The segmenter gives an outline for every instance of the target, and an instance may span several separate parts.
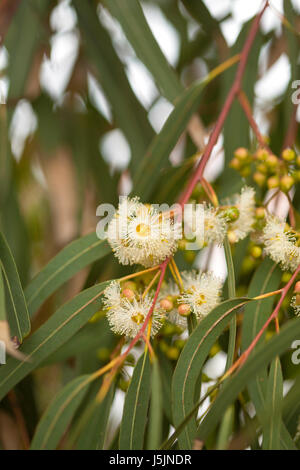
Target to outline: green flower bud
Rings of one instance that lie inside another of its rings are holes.
[[[232,168],[238,171],[241,169],[241,163],[239,159],[238,158],[234,158],[230,161],[229,166]]]
[[[246,177],[250,176],[251,172],[251,168],[250,166],[246,166],[242,168],[240,172],[240,173],[242,177]]]
[[[261,163],[257,165],[257,171],[261,173],[266,174],[268,173],[268,168],[266,164],[265,163]]]
[[[271,155],[269,154],[266,160],[266,164],[269,169],[274,170],[277,168],[279,162],[278,158],[274,155],[273,154]]]
[[[256,152],[255,157],[256,155],[256,158],[260,161],[264,161],[268,158],[269,154],[267,150],[263,148],[259,148]]]
[[[248,149],[241,147],[237,149],[236,149],[234,153],[234,155],[238,160],[243,161],[247,160],[249,155]]]
[[[127,391],[130,383],[130,380],[127,380],[127,381],[121,378],[120,378],[118,382],[118,388],[125,392]]]
[[[253,257],[251,256],[246,256],[243,261],[242,266],[242,272],[246,274],[252,271],[255,266],[255,261]]]
[[[169,359],[173,360],[177,360],[179,356],[180,352],[180,350],[176,347],[174,346],[170,346],[166,351],[166,355]]]
[[[297,281],[294,287],[294,293],[299,294],[300,294],[300,281]]]
[[[259,246],[253,246],[250,251],[251,255],[255,258],[259,258],[262,254],[262,248]]]
[[[280,179],[276,176],[275,176],[268,178],[267,183],[268,188],[271,189],[278,188],[280,183],[279,180]]]
[[[290,162],[294,161],[296,157],[296,155],[293,149],[287,148],[285,149],[284,149],[282,153],[282,157],[285,161]]]
[[[233,206],[223,211],[224,216],[230,220],[231,222],[237,220],[239,217],[240,213],[237,207]]]
[[[286,175],[282,177],[280,181],[280,189],[284,192],[288,192],[292,187],[295,183],[295,182],[294,178],[290,175]]]
[[[186,250],[184,253],[184,257],[187,262],[189,263],[193,263],[196,257],[196,252],[191,250]]]
[[[266,175],[258,171],[257,171],[253,174],[253,178],[255,182],[256,182],[258,186],[263,187],[266,183]]]
[[[265,216],[265,209],[262,207],[258,207],[257,209],[256,207],[256,211],[255,214],[257,219],[263,219]]]

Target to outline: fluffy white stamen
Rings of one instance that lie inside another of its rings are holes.
[[[108,226],[107,238],[116,256],[121,264],[140,264],[146,267],[150,267],[160,263],[166,258],[174,253],[177,248],[177,241],[181,235],[181,224],[174,222],[172,218],[165,216],[157,211],[153,206],[140,203],[138,198],[130,199],[129,198],[122,201],[119,205],[118,210]]]

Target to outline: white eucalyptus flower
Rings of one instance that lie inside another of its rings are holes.
[[[178,304],[188,304],[199,320],[206,316],[220,301],[220,298],[222,286],[222,281],[211,272],[205,272],[207,273],[193,271],[187,272],[185,270],[182,274],[184,289],[178,300]]]
[[[236,242],[245,238],[253,229],[253,225],[255,221],[255,190],[251,187],[244,187],[239,194],[234,195],[231,201],[232,205],[234,205],[238,208],[239,212],[239,216],[237,220],[230,224],[230,240]]]
[[[300,304],[298,304],[297,300],[296,295],[292,297],[291,301],[291,305],[294,310],[295,315],[300,316]]]
[[[177,284],[173,280],[169,280],[162,288],[159,295],[158,300],[159,303],[170,297],[173,299],[173,308],[166,313],[166,318],[169,322],[179,326],[180,328],[185,329],[187,326],[187,319],[179,314],[177,308],[177,300],[180,295],[180,292]]]
[[[279,263],[284,270],[288,270],[295,271],[300,262],[300,247],[295,246],[295,236],[290,232],[285,230],[286,223],[274,215],[267,215],[266,224],[263,230],[262,240],[265,246],[265,252],[275,263]]]
[[[104,304],[107,309],[107,313],[106,313],[109,324],[113,332],[119,335],[125,335],[126,337],[133,338],[137,335],[144,322],[153,302],[153,297],[147,294],[143,299],[141,296],[130,301],[125,297],[122,296],[120,284],[114,280],[104,291]],[[161,321],[163,315],[160,309],[156,307],[152,315],[151,336],[155,336],[161,327],[162,326]]]
[[[222,212],[218,212],[218,210],[210,206],[205,208],[204,213],[204,240],[206,244],[217,243],[218,245],[222,245],[225,237],[227,233],[228,224],[227,219]]]
[[[108,227],[107,238],[112,248],[115,255],[121,264],[140,264],[146,267],[150,267],[160,263],[175,252],[177,248],[177,241],[181,234],[181,224],[174,222],[173,219],[159,212],[151,205],[145,205],[139,202],[138,198],[131,199],[127,198],[120,203],[117,211]]]

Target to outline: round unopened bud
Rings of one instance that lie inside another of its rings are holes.
[[[186,250],[184,254],[184,257],[187,262],[192,263],[194,262],[196,256],[196,252],[191,250]]]
[[[282,153],[282,157],[285,161],[290,162],[294,161],[296,157],[296,155],[293,149],[289,148],[285,148]]]
[[[290,273],[286,272],[285,271],[282,275],[281,280],[281,282],[285,284],[291,279],[292,275]]]
[[[166,352],[167,357],[172,360],[177,360],[179,356],[180,352],[180,351],[177,347],[173,346],[172,346],[168,348]]]
[[[198,199],[202,192],[202,187],[200,183],[198,183],[193,190],[192,195],[193,198]]]
[[[242,177],[246,177],[250,176],[251,172],[251,167],[247,165],[248,166],[243,167],[240,171],[240,173]]]
[[[263,148],[259,148],[256,152],[256,154],[255,154],[257,159],[261,161],[265,161],[267,158],[269,154],[267,150]]]
[[[294,299],[294,305],[295,307],[299,307],[300,305],[300,294],[296,294],[295,298]]]
[[[278,188],[279,186],[279,178],[277,176],[273,176],[273,177],[268,178],[267,183],[268,188],[271,189]]]
[[[182,239],[178,240],[178,249],[182,251],[186,249],[186,245],[187,243],[185,239]]]
[[[295,182],[294,178],[290,175],[285,175],[281,178],[280,183],[280,189],[284,192],[288,192],[292,187],[295,183]]]
[[[294,293],[299,294],[300,294],[300,281],[297,281],[294,288]]]
[[[133,300],[135,297],[134,291],[132,289],[126,288],[124,289],[122,289],[122,295],[130,301],[134,301]]]
[[[271,154],[269,154],[266,160],[266,164],[268,168],[272,170],[276,169],[277,166],[279,161],[277,157],[275,155]]]
[[[231,221],[236,221],[239,217],[240,213],[237,207],[233,206],[231,207],[230,207],[224,211],[224,216],[228,218]]]
[[[178,310],[179,315],[183,316],[185,317],[190,315],[191,314],[191,310],[189,305],[187,304],[183,304],[179,305],[177,310]]]
[[[268,173],[268,168],[266,164],[265,163],[261,163],[257,165],[257,171],[261,173],[266,174]]]
[[[242,269],[243,273],[249,273],[255,266],[255,261],[252,256],[246,256],[243,261],[242,265]]]
[[[262,254],[262,248],[259,246],[253,246],[250,251],[251,255],[255,258],[259,258]]]
[[[239,148],[234,151],[234,156],[241,161],[244,161],[248,159],[249,153],[247,149],[242,147]]]
[[[241,163],[239,159],[235,157],[236,158],[233,158],[230,162],[229,166],[234,169],[238,171],[241,167]]]
[[[120,389],[124,392],[126,392],[128,389],[130,381],[128,379],[127,381],[122,378],[120,378],[118,382],[118,388]]]
[[[123,283],[122,286],[123,289],[130,289],[135,292],[137,291],[137,286],[135,282],[133,281],[127,281]]]
[[[254,181],[259,185],[257,186],[263,187],[266,183],[266,175],[258,171],[254,173],[253,176]]]
[[[180,350],[182,350],[186,343],[186,341],[182,339],[179,339],[174,342],[174,346],[178,348]]]
[[[173,302],[166,298],[160,301],[160,307],[167,312],[169,312],[173,309],[174,305],[173,307]]]
[[[237,236],[235,232],[233,231],[228,231],[228,238],[230,243],[232,244],[237,242]]]
[[[264,207],[258,207],[255,212],[257,220],[258,219],[263,219],[265,216],[265,211]]]

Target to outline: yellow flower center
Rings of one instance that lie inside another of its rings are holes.
[[[150,226],[146,224],[142,223],[141,223],[136,226],[136,231],[140,236],[145,237],[149,235],[150,233]]]
[[[203,305],[201,304],[206,303],[206,299],[204,294],[200,294],[197,299],[197,304],[199,305]]]
[[[131,317],[132,321],[136,323],[138,325],[140,325],[144,320],[144,315],[140,313],[135,314],[137,315],[132,315]]]

